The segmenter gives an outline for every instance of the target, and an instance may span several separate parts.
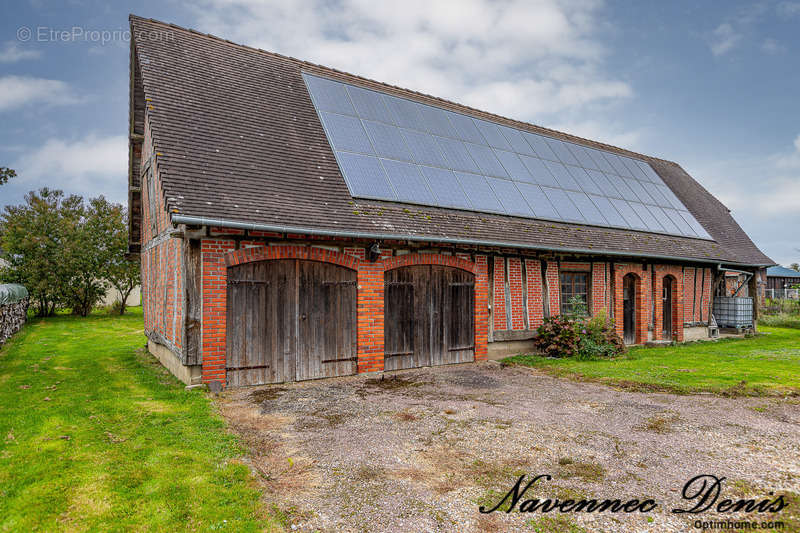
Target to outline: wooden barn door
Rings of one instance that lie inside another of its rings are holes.
[[[425,265],[405,267],[388,271],[385,275],[384,339],[385,347],[384,369],[389,370],[474,361],[474,275],[462,270],[443,266]]]
[[[356,272],[330,264],[298,260],[273,260],[239,265],[228,269],[226,366],[228,387],[281,382],[351,374],[356,370]]]

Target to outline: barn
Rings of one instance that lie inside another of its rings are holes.
[[[130,254],[141,259],[143,307],[149,350],[183,381],[231,387],[484,360],[528,349],[542,319],[568,311],[578,301],[591,313],[606,312],[628,344],[705,337],[715,298],[730,272],[755,284],[756,274],[774,263],[759,250],[732,218],[728,209],[682,169],[678,164],[474,109],[460,104],[148,19],[131,16],[129,158]]]

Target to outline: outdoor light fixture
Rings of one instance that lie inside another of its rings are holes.
[[[370,262],[376,262],[380,256],[380,248],[378,242],[374,242],[369,249],[369,253],[368,258]]]

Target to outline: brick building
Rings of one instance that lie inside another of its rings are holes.
[[[527,349],[541,321],[583,302],[589,313],[606,312],[629,344],[662,339],[679,341],[704,334],[714,296],[727,268],[754,273],[774,263],[754,245],[721,204],[677,164],[488,113],[447,101],[151,20],[132,17],[129,188],[131,253],[141,255],[145,328],[151,351],[182,380],[235,386],[487,359],[491,356]]]

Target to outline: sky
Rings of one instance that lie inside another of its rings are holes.
[[[725,204],[756,244],[778,264],[800,261],[800,64],[800,0],[632,2],[592,0],[486,0],[377,2],[373,0],[309,1],[203,0],[120,1],[68,0],[61,2],[0,0],[0,166],[15,168],[19,176],[0,188],[0,206],[22,203],[27,192],[45,186],[91,197],[102,194],[119,203],[126,202],[129,68],[128,13],[135,13],[463,103],[480,109],[675,161]]]

